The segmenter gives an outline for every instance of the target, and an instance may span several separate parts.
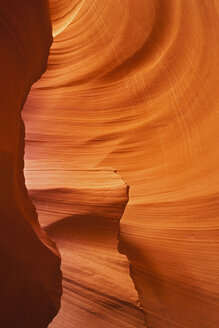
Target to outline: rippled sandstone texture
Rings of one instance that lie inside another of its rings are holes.
[[[129,275],[127,258],[118,253],[117,246],[119,235],[119,222],[124,211],[128,198],[128,188],[120,176],[110,169],[102,168],[82,170],[69,168],[68,170],[63,170],[62,166],[57,165],[56,170],[51,170],[48,163],[43,162],[40,170],[39,163],[32,161],[31,166],[25,172],[27,186],[32,200],[38,210],[41,223],[57,245],[61,253],[63,277],[63,292],[61,310],[53,321],[50,327],[76,327],[85,328],[88,324],[92,327],[122,327],[127,328],[144,327],[144,318],[136,302],[137,296]]]
[[[0,327],[9,328],[15,327],[20,328],[45,328],[57,313],[60,305],[61,285],[60,256],[55,246],[41,229],[38,222],[36,212],[28,196],[24,181],[23,169],[24,163],[23,157],[24,153],[24,127],[20,113],[31,86],[41,75],[45,71],[48,54],[52,39],[50,22],[48,12],[48,5],[46,1],[24,0],[0,1],[0,4],[0,96],[0,210]]]
[[[26,169],[30,170],[34,159],[39,168],[47,165],[50,172],[55,172],[60,165],[64,175],[68,170],[81,169],[87,178],[87,170],[106,166],[116,169],[130,187],[130,199],[122,218],[119,248],[129,259],[131,266],[131,275],[138,293],[148,327],[157,328],[217,328],[219,320],[218,295],[219,291],[218,204],[218,113],[218,40],[219,36],[218,21],[219,1],[183,0],[170,1],[166,0],[112,0],[58,1],[50,0],[54,39],[49,58],[47,72],[32,89],[25,107],[24,117],[26,126]],[[54,225],[46,230],[57,240],[64,259],[64,277],[67,263],[73,266],[73,249],[78,247],[80,268],[79,277],[82,273],[84,243],[92,237],[91,244],[98,240],[97,233],[86,233],[77,229],[77,218],[68,235],[66,231],[69,221]],[[63,297],[64,310],[63,318],[58,327],[77,327],[81,324],[73,319],[79,308],[88,309],[87,300],[71,298],[74,283],[70,284],[73,275],[77,278],[77,268],[66,271],[68,282],[71,286]],[[109,318],[106,306],[102,316],[98,311],[89,312],[87,325],[93,327],[112,327],[112,323],[103,319]],[[119,263],[114,277],[120,279]],[[52,197],[50,193],[49,210],[52,211]],[[76,230],[76,242],[70,233]],[[39,172],[39,183],[45,179]],[[111,284],[104,279],[104,288]],[[29,175],[29,190],[33,189]],[[36,205],[40,212],[39,199]],[[94,292],[98,288],[94,283]],[[68,209],[67,215],[72,214]]]

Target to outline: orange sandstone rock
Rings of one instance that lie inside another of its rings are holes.
[[[24,118],[26,126],[26,169],[30,170],[32,161],[46,162],[49,170],[56,170],[57,160],[64,175],[68,168],[84,170],[106,166],[116,168],[130,187],[130,199],[122,218],[119,250],[127,255],[131,265],[131,274],[143,308],[147,325],[156,328],[217,328],[219,320],[218,295],[219,291],[218,204],[218,126],[218,64],[219,50],[218,1],[184,0],[169,1],[165,0],[133,1],[114,0],[58,1],[50,0],[54,38],[46,73],[33,87],[25,105]],[[69,300],[72,291],[68,290],[68,298],[62,298],[70,306],[65,308],[65,316],[77,311],[74,307],[74,300]],[[60,225],[56,223],[55,235],[60,245],[69,243],[64,233],[58,234]],[[58,326],[68,328],[68,324],[64,321]],[[72,326],[78,327],[79,323],[72,320]],[[71,262],[72,247],[68,257]],[[88,307],[84,299],[83,308]],[[99,327],[94,321],[92,327]],[[63,181],[69,180],[67,174]],[[72,276],[69,270],[68,279]],[[104,327],[109,323],[105,320]]]
[[[26,181],[31,198],[39,212],[40,221],[52,239],[56,241],[62,257],[63,285],[64,290],[60,312],[49,327],[87,327],[88,323],[92,327],[122,327],[127,328],[144,327],[143,314],[137,304],[137,295],[129,274],[127,258],[118,253],[117,246],[120,230],[119,223],[128,199],[128,188],[120,176],[110,169],[103,168],[84,170],[69,169],[64,171],[57,166],[57,170],[51,170],[47,167],[47,163],[41,163],[44,169],[39,170],[39,162],[32,161],[31,169],[25,171]]]
[[[31,86],[41,75],[45,71],[49,50],[52,40],[50,23],[47,2],[42,0],[36,1],[31,0],[7,1],[0,2],[0,72],[0,123],[0,209],[0,261],[1,265],[0,276],[0,326],[6,328],[18,327],[25,328],[45,328],[56,314],[60,306],[61,286],[60,256],[54,244],[40,227],[35,209],[30,200],[25,186],[23,173],[24,159],[24,126],[21,117],[21,110]]]

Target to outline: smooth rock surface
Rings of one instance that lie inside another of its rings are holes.
[[[0,328],[46,328],[60,308],[61,289],[60,255],[54,244],[40,227],[35,209],[30,200],[25,186],[23,173],[24,161],[24,126],[21,116],[21,110],[31,86],[34,82],[38,80],[46,68],[47,60],[52,39],[51,28],[47,2],[43,0],[18,0],[6,0],[0,2],[0,115],[0,268]]]
[[[48,170],[56,170],[56,161],[60,162],[61,171],[66,172],[68,168],[84,170],[106,166],[115,168],[130,187],[130,199],[122,218],[119,248],[128,258],[131,264],[131,275],[137,289],[148,327],[157,328],[217,328],[219,320],[219,281],[218,184],[218,103],[219,95],[218,88],[219,28],[218,24],[219,4],[217,0],[208,1],[196,0],[147,0],[114,0],[58,1],[50,0],[54,39],[49,58],[47,72],[32,89],[25,106],[24,117],[26,128],[26,168],[30,169],[32,160],[47,162]],[[72,298],[65,313],[67,317],[75,303]],[[59,243],[69,243],[60,231]],[[64,321],[59,327],[70,328]],[[89,327],[97,327],[88,320]],[[120,277],[119,270],[115,276]],[[85,299],[83,307],[87,307]]]

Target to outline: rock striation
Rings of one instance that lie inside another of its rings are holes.
[[[130,277],[127,258],[119,253],[117,247],[120,230],[119,223],[128,200],[128,187],[118,174],[111,169],[104,168],[90,169],[85,170],[75,169],[62,170],[62,166],[57,163],[57,168],[52,171],[47,163],[41,163],[43,168],[39,170],[39,162],[31,161],[31,168],[25,171],[26,181],[31,199],[38,210],[40,221],[52,239],[56,242],[62,257],[63,285],[63,293],[61,310],[50,326],[55,328],[62,327],[76,327],[85,328],[88,324],[92,327],[106,327],[110,328],[119,327],[129,328],[144,327],[143,314],[138,306],[137,295]]]
[[[41,162],[47,165],[48,170],[56,172],[57,160],[64,174],[62,188],[66,188],[69,177],[68,169],[85,171],[105,167],[114,167],[130,187],[129,202],[122,217],[119,250],[130,260],[131,276],[138,292],[148,328],[217,328],[219,320],[218,301],[219,297],[218,198],[219,175],[218,170],[218,108],[219,8],[219,1],[185,0],[134,0],[88,0],[84,1],[62,0],[50,0],[51,15],[54,39],[51,49],[46,73],[32,88],[23,112],[26,128],[26,143],[25,168],[30,171],[33,159],[38,162],[38,183],[42,185],[46,177],[40,173]],[[70,209],[62,218],[53,213],[55,222],[47,215],[48,231],[57,241],[64,258],[73,265],[73,250],[65,232],[67,221],[56,222],[72,214]],[[58,322],[61,328],[78,327],[76,301],[71,296],[73,292],[70,287],[63,297],[63,317],[71,316],[72,326],[65,320]],[[110,321],[91,321],[89,316],[87,325],[95,327],[111,327]],[[81,246],[81,237],[86,244],[83,232],[77,227],[71,227],[79,237],[75,237]],[[75,269],[68,271],[68,282],[75,277]],[[95,243],[96,231],[85,237]],[[48,206],[37,198],[36,205],[40,212],[42,205]],[[80,300],[81,307],[88,308],[86,300]],[[121,279],[120,271],[116,269],[115,279]],[[88,186],[92,175],[85,174]],[[36,195],[31,190],[31,196],[35,202]],[[78,250],[83,258],[86,251]],[[77,188],[78,198],[82,194]],[[134,288],[130,284],[129,293]],[[72,250],[64,252],[65,247]],[[48,199],[52,207],[50,194]],[[106,287],[111,284],[104,281]],[[99,292],[97,284],[94,289]]]

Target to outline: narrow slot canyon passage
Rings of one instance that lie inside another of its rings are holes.
[[[219,1],[185,0],[5,0],[0,3],[0,228],[0,291],[0,328],[127,328],[218,328],[219,316],[219,189],[218,107],[219,101],[218,83],[219,69]]]

